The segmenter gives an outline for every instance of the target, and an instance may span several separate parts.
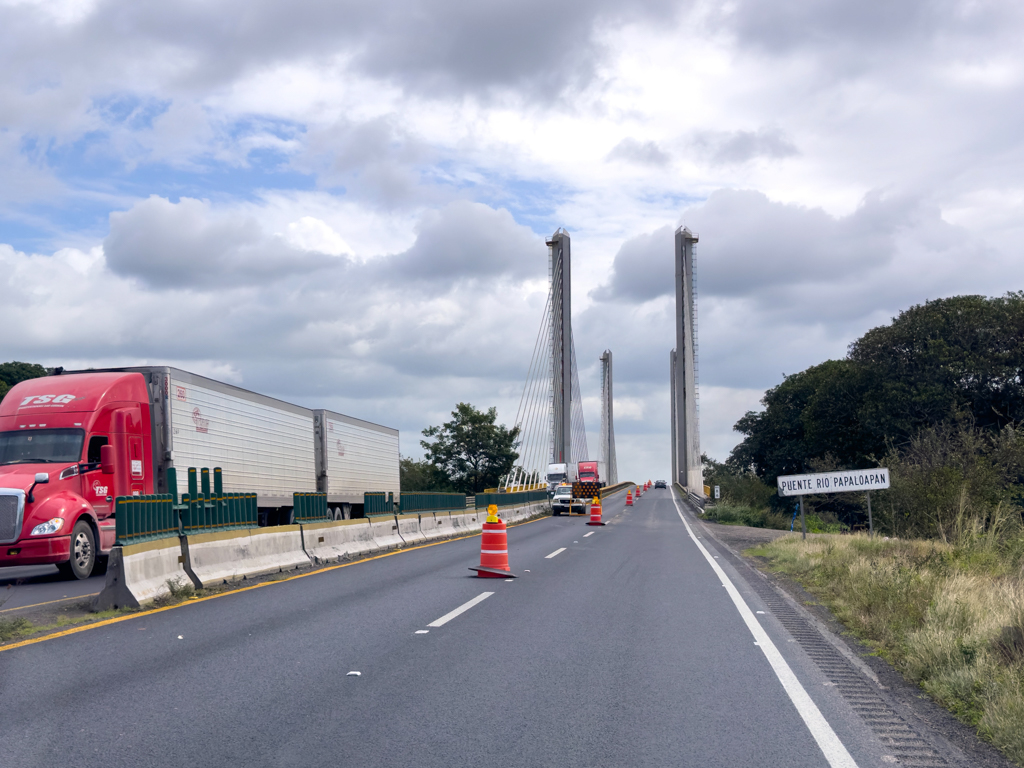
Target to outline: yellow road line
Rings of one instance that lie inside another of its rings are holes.
[[[481,535],[479,532],[473,534],[403,549],[347,563],[339,564],[284,578],[222,592],[217,594],[185,601],[174,605],[148,609],[127,615],[116,617],[42,636],[0,646],[0,653],[10,650],[81,632],[151,615],[158,613],[256,589],[286,582],[380,559],[420,549],[472,538]],[[514,527],[547,518],[542,517],[514,524]]]
[[[22,610],[35,607],[72,600],[76,600],[97,595],[100,593],[89,593],[84,595],[69,597],[22,606],[0,610],[0,613],[4,613],[12,611]]]

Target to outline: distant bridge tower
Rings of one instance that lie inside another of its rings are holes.
[[[601,457],[605,464],[605,480],[608,485],[618,484],[613,417],[613,377],[612,354],[610,350],[605,350],[600,358],[602,366]]]
[[[672,467],[673,480],[686,488],[690,492],[703,497],[704,493],[699,433],[697,383],[697,311],[694,269],[694,247],[699,238],[682,226],[675,232],[676,343],[676,349],[672,351],[670,358]]]
[[[546,243],[549,248],[549,264],[551,291],[552,416],[552,463],[570,463],[574,461],[572,446],[572,356],[570,235],[560,227]]]
[[[515,422],[520,431],[516,449],[519,456],[516,466],[499,484],[508,490],[529,489],[546,484],[549,463],[571,464],[589,460],[589,450],[583,413],[579,374],[571,326],[571,276],[570,235],[560,228],[548,240],[550,286]]]

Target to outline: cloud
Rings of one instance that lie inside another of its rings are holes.
[[[474,279],[497,278],[503,276],[520,279],[545,277],[546,251],[544,240],[515,222],[507,210],[494,210],[483,204],[464,201],[457,201],[438,211],[427,212],[422,221],[415,244],[406,251],[378,264],[378,272],[390,280],[412,283],[425,282],[439,282],[449,284]]]
[[[794,156],[799,153],[795,145],[778,129],[763,128],[756,131],[734,131],[730,132],[712,131],[699,132],[692,140],[692,147],[711,164],[716,166],[739,165],[759,158],[778,159]]]
[[[641,142],[635,139],[627,137],[618,143],[608,154],[606,159],[610,161],[622,161],[642,166],[662,167],[668,165],[671,161],[671,156],[659,147],[657,143],[653,141]]]
[[[104,241],[105,262],[115,274],[139,279],[151,287],[160,288],[264,284],[289,275],[308,273],[337,266],[337,260],[324,255],[296,249],[282,238],[263,234],[257,220],[247,217],[216,215],[207,202],[186,198],[175,204],[163,198],[153,196],[125,212],[113,212],[110,217],[110,232]]]
[[[750,190],[716,190],[704,203],[688,208],[683,214],[684,222],[701,238],[697,249],[700,292],[709,296],[778,298],[780,289],[789,294],[794,286],[833,281],[879,269],[893,260],[899,234],[930,219],[946,233],[935,241],[936,246],[962,238],[964,233],[940,220],[936,211],[908,198],[871,193],[851,215],[834,217],[822,209],[772,201],[764,193]],[[674,294],[674,228],[667,226],[626,241],[615,256],[609,281],[594,291],[591,296],[598,301],[624,300],[636,303]]]

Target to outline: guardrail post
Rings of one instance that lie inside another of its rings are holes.
[[[179,503],[178,494],[176,471],[175,467],[170,467],[165,471],[165,475],[168,493],[172,495],[172,500],[175,505]]]

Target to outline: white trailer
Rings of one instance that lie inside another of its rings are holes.
[[[329,504],[362,504],[364,492],[394,493],[394,499],[398,500],[400,491],[399,448],[399,430],[319,408],[314,413],[316,435],[316,460],[317,490],[327,494]]]
[[[399,430],[328,411],[309,409],[168,366],[139,366],[104,370],[139,372],[143,374],[149,387],[152,447],[157,493],[168,493],[166,469],[176,468],[178,494],[188,492],[187,468],[222,467],[225,492],[256,492],[262,523],[288,522],[294,492],[325,492],[336,516],[363,502],[363,493],[378,491],[399,493]]]

